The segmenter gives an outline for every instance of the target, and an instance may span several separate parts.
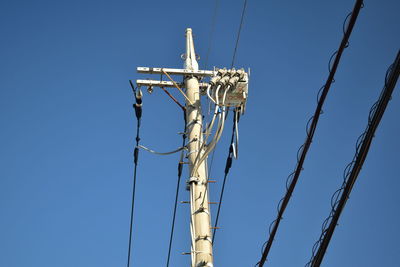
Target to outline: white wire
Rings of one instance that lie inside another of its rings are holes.
[[[211,101],[212,99],[212,102],[216,103],[216,102],[212,97],[210,94],[211,84],[207,87],[206,93],[207,91],[207,96],[208,96]]]
[[[235,113],[235,122],[236,138],[236,142],[235,151],[236,149],[235,158],[239,157],[238,156],[238,153],[239,139],[238,121],[238,115],[239,117],[238,111],[236,108]]]
[[[216,105],[213,117],[211,122],[209,126],[206,131],[205,136],[206,134],[206,141],[214,125],[216,117],[218,113],[219,104],[218,99],[219,98],[216,98],[216,102],[213,100]],[[220,85],[219,84],[216,90],[216,94],[217,96],[220,88]]]
[[[197,171],[197,170],[201,164],[207,157],[215,147],[221,136],[224,128],[226,107],[224,106],[226,98],[227,92],[229,91],[230,87],[231,86],[228,86],[225,91],[223,96],[222,103],[222,114],[220,114],[220,117],[218,123],[218,127],[216,132],[212,140],[207,146],[207,147],[204,153],[196,163],[193,168],[192,171],[191,175],[194,176]],[[219,85],[217,88],[216,92],[217,100],[217,104],[219,104],[218,99],[218,92],[221,86]]]
[[[215,100],[216,105],[219,105],[219,97],[218,96],[219,90],[221,87],[221,85],[218,85],[216,91],[215,90],[216,102]]]

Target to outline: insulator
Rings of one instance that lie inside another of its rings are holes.
[[[219,80],[217,83],[219,85],[225,86],[229,80],[229,76],[225,76],[220,79]]]
[[[236,71],[236,72],[240,79],[241,80],[244,78],[245,74],[245,73],[244,69],[240,69]]]
[[[222,77],[223,76],[227,73],[227,69],[225,68],[221,69],[220,68],[217,72],[217,75]]]
[[[140,87],[137,91],[136,89],[135,99],[136,97],[136,104],[141,106],[142,104],[142,100],[143,94],[141,90],[140,91]]]
[[[236,86],[236,84],[237,84],[239,80],[239,76],[235,76],[231,78],[230,78],[228,82],[228,86],[229,85],[232,87]]]
[[[221,76],[215,76],[211,78],[210,83],[212,86],[216,85],[216,83],[220,80]]]

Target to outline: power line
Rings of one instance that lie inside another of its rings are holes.
[[[245,0],[243,6],[241,18],[238,31],[237,37],[233,54],[232,59],[231,67],[232,69],[235,61],[238,46],[240,38],[240,35],[244,20],[244,17],[247,5],[247,0]],[[216,151],[216,147],[215,147],[212,153],[210,164],[210,167],[208,173],[211,174],[214,157],[215,151]],[[216,4],[214,13],[214,17],[216,15],[217,3]],[[208,57],[208,53],[207,55],[206,60],[206,67],[207,65]],[[215,24],[215,20],[214,23],[212,24]],[[218,2],[218,0],[215,1]]]
[[[128,248],[128,252],[127,267],[131,266],[130,265],[130,261],[132,242],[133,223],[134,215],[135,194],[136,190],[137,171],[139,151],[140,131],[142,111],[142,95],[141,90],[134,87],[133,82],[129,81],[135,96],[136,102],[133,106],[137,120],[136,144],[134,151],[134,170],[133,179],[132,198],[131,203],[130,226],[129,241]]]
[[[222,186],[218,203],[218,207],[214,226],[213,231],[212,242],[214,243],[216,232],[218,226],[218,222],[221,208],[222,204],[225,187],[226,182],[229,171],[232,165],[232,161],[234,156],[234,149],[235,151],[234,144],[234,137],[235,135],[237,122],[239,118],[239,114],[237,110],[235,110],[234,113],[233,119],[234,119],[232,132],[231,139],[228,156],[226,162],[225,170],[224,173],[224,177]]]
[[[236,42],[235,46],[232,60],[231,67],[232,68],[234,64],[236,56],[238,45],[240,38],[241,31],[244,19],[244,17],[246,9],[247,4],[247,0],[245,0],[244,3],[242,11],[241,19],[238,31]]]
[[[357,141],[356,152],[351,163],[345,168],[344,180],[341,188],[334,193],[332,197],[332,206],[330,214],[323,224],[323,230],[318,241],[317,241],[313,247],[313,254],[311,259],[305,266],[319,267],[321,264],[337,224],[339,219],[348,199],[366,158],[376,130],[381,120],[392,94],[400,73],[400,51],[398,51],[395,61],[389,68],[386,73],[384,87],[378,100],[372,107],[369,113],[368,120],[368,124],[363,134],[361,134]],[[318,247],[318,252],[314,252]]]
[[[174,206],[171,227],[169,244],[167,260],[166,266],[169,267],[170,257],[172,245],[174,231],[176,215],[177,206],[179,193],[180,184],[183,166],[183,157],[184,153],[182,150],[178,166],[178,172],[176,189]],[[182,147],[186,146],[185,145],[186,139],[186,124],[187,126],[186,117],[186,113],[185,109],[183,109],[184,119],[184,126],[185,124],[184,131],[182,137]]]
[[[286,195],[278,202],[278,213],[276,219],[271,224],[269,238],[263,246],[264,247],[261,259],[256,265],[262,267],[266,261],[284,212],[288,204],[293,192],[301,172],[303,168],[303,164],[312,141],[316,129],[320,114],[322,113],[322,107],[329,91],[331,85],[334,81],[334,77],[342,54],[344,50],[348,45],[348,41],[360,10],[363,4],[363,0],[357,0],[351,14],[350,20],[343,37],[338,50],[333,53],[330,61],[334,58],[332,68],[329,62],[329,74],[325,84],[319,91],[318,96],[321,91],[321,95],[318,98],[318,103],[314,114],[307,123],[306,139],[303,145],[299,148],[297,156],[297,164],[294,172],[291,173],[288,177],[286,187]],[[290,182],[289,187],[287,184]],[[347,16],[345,22],[347,21]]]
[[[212,19],[212,23],[210,32],[209,45],[207,51],[205,62],[205,69],[207,69],[208,61],[212,45],[212,42],[214,38],[214,36],[217,14],[219,4],[219,0],[215,0],[214,11]],[[213,162],[217,145],[218,144],[216,144],[211,157],[210,165],[208,169],[208,178],[210,177],[212,170]],[[211,103],[209,98],[207,98],[208,104],[210,104]]]
[[[213,231],[212,242],[214,243],[217,228],[219,219],[220,212],[224,194],[227,177],[230,169],[232,165],[232,161],[234,154],[234,138],[239,117],[239,111],[237,108],[232,112],[234,112],[233,121],[234,119],[230,146],[225,168],[223,182],[218,203],[218,207]],[[243,6],[237,37],[233,54],[232,58],[231,69],[233,67],[235,60],[241,32],[244,20],[244,17],[247,5],[247,0],[245,0]],[[212,162],[214,158],[215,149],[214,149],[211,162],[212,167]]]

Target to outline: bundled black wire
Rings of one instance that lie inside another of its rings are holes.
[[[306,266],[319,267],[322,261],[340,216],[343,210],[362,167],[368,153],[372,140],[390,99],[400,73],[400,51],[399,51],[395,61],[388,69],[385,76],[385,83],[379,98],[371,108],[368,117],[368,123],[365,131],[358,137],[356,144],[356,152],[351,162],[345,167],[343,178],[343,182],[340,188],[332,195],[331,202],[331,210],[329,215],[325,220],[322,226],[322,232],[318,240],[314,245],[312,251],[312,257]]]
[[[318,103],[314,115],[309,120],[306,127],[306,139],[303,145],[299,149],[297,155],[297,164],[295,170],[288,177],[286,183],[286,192],[284,197],[279,201],[277,211],[278,213],[276,219],[270,224],[269,231],[269,239],[264,244],[262,250],[262,256],[260,260],[256,265],[262,267],[266,261],[284,212],[288,204],[293,192],[301,172],[303,169],[303,164],[310,146],[316,129],[320,114],[322,113],[322,107],[329,91],[331,85],[334,81],[334,77],[342,54],[345,48],[349,45],[348,41],[356,21],[359,12],[363,5],[363,0],[357,0],[352,12],[345,18],[343,29],[346,29],[338,50],[333,53],[329,61],[328,67],[329,69],[329,74],[325,84],[318,92]],[[345,27],[346,22],[350,16],[349,24]],[[334,59],[332,67],[331,62]]]
[[[128,248],[128,252],[127,267],[131,266],[130,265],[130,261],[132,242],[133,221],[134,217],[135,192],[136,190],[137,171],[139,151],[140,131],[141,120],[142,114],[142,96],[141,91],[134,87],[133,82],[129,81],[135,96],[136,102],[133,106],[137,120],[136,143],[136,145],[134,151],[134,171],[133,178],[132,199],[131,203],[130,226],[129,241]]]

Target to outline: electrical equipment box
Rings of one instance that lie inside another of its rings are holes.
[[[243,112],[247,100],[248,94],[248,88],[249,74],[242,69],[237,70],[233,69],[229,70],[225,69],[219,69],[215,71],[215,75],[211,78],[210,83],[210,88],[207,94],[215,104],[218,104],[219,106],[234,107],[241,107]]]
[[[218,101],[220,106],[225,105],[223,106],[232,107],[239,107],[245,105],[246,101],[247,101],[248,91],[248,76],[246,72],[244,76],[241,80],[239,80],[235,86],[231,86],[226,94],[224,104],[222,104],[223,102],[224,90],[219,90],[218,95]]]

